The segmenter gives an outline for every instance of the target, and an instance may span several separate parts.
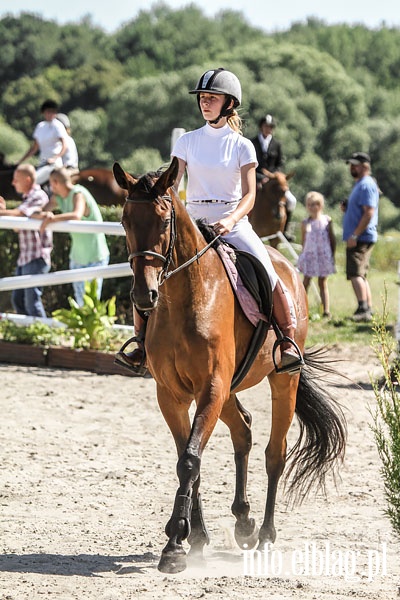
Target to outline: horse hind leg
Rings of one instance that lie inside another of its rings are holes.
[[[274,521],[276,500],[278,485],[286,463],[286,450],[287,446],[286,437],[295,413],[297,387],[299,379],[299,375],[279,374],[274,373],[268,376],[271,388],[272,398],[272,421],[270,438],[265,452],[266,466],[268,481],[267,497],[264,518],[259,534],[259,548],[263,549],[267,544],[276,542],[276,531]]]
[[[235,539],[240,548],[246,549],[250,549],[256,546],[258,539],[258,529],[254,519],[249,517],[250,507],[247,495],[247,482],[248,460],[249,455],[252,445],[251,422],[251,415],[241,404],[235,394],[231,394],[229,400],[225,405],[221,414],[221,420],[229,427],[235,455],[236,477],[235,496],[231,509],[233,514],[236,518],[235,529]]]

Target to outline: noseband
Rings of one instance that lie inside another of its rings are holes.
[[[133,259],[137,257],[146,257],[146,256],[159,259],[163,263],[163,267],[158,276],[158,284],[161,285],[168,278],[168,270],[172,261],[172,255],[175,243],[176,235],[176,219],[174,206],[170,195],[165,195],[160,197],[161,199],[166,200],[171,204],[171,230],[169,244],[166,256],[150,250],[139,251],[131,253],[128,257],[128,260],[131,265]],[[147,200],[134,199],[127,197],[125,202],[134,203],[142,203]],[[157,201],[157,198],[153,199]]]
[[[170,230],[171,228],[169,245],[165,256],[151,250],[140,251],[131,253],[127,258],[131,265],[133,259],[137,257],[145,257],[147,256],[161,260],[163,263],[163,267],[158,276],[158,285],[160,286],[170,277],[188,266],[199,259],[216,241],[220,236],[219,234],[199,252],[198,252],[190,259],[178,267],[171,271],[169,271],[170,266],[173,261],[172,256],[176,239],[176,215],[174,206],[171,195],[164,195],[159,198],[168,201],[171,205],[171,221]],[[135,203],[142,203],[148,200],[133,199],[127,196],[126,202]],[[157,197],[151,200],[157,201]]]

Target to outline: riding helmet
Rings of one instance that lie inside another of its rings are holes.
[[[188,93],[193,94],[198,94],[201,92],[205,92],[219,94],[225,94],[232,97],[234,101],[234,108],[238,107],[241,103],[242,92],[241,91],[241,85],[239,79],[231,72],[222,68],[215,69],[206,71],[200,78],[195,88]]]
[[[62,113],[57,113],[56,118],[63,124],[66,129],[71,127],[69,118],[66,114]]]
[[[238,107],[241,103],[241,85],[238,79],[233,73],[222,68],[206,71],[201,77],[197,84],[195,89],[191,90],[189,94],[197,94],[197,100],[198,106],[201,112],[200,101],[200,93],[203,92],[218,94],[223,94],[227,96],[226,100],[217,119],[208,122],[215,125],[223,117],[229,117],[234,113],[234,109]],[[233,107],[230,106],[233,100]]]
[[[259,123],[259,127],[260,127],[264,124],[268,125],[271,127],[275,127],[276,125],[275,119],[274,119],[272,115],[268,114],[266,115],[260,119]]]

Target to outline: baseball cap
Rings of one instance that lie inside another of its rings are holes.
[[[371,161],[369,154],[362,152],[357,152],[352,154],[352,156],[348,159],[346,161],[347,164],[360,165],[358,164],[370,163]]]

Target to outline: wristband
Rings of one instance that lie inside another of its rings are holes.
[[[358,236],[353,233],[350,237],[352,240],[356,241],[358,240]]]

